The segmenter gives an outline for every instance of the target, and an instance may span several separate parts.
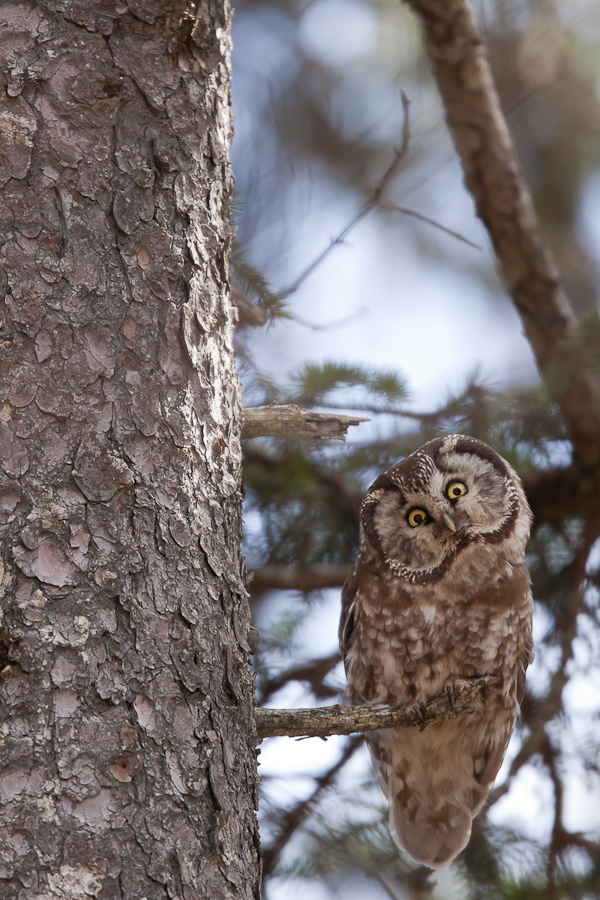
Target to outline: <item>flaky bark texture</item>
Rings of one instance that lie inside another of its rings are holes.
[[[229,15],[227,0],[203,0],[198,9],[180,0],[52,0],[36,3],[1,3],[0,189],[2,287],[0,461],[4,667],[0,677],[0,815],[0,897],[24,900],[249,898],[258,895],[255,747],[247,640],[248,612],[240,554],[240,393],[232,353],[232,312],[228,297],[229,200],[230,196]]]

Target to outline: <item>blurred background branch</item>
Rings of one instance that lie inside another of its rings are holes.
[[[428,58],[443,100],[449,129],[464,172],[465,183],[475,202],[477,214],[485,224],[508,290],[521,317],[524,330],[550,394],[559,404],[570,435],[576,460],[594,470],[594,479],[600,486],[600,384],[597,371],[592,373],[585,363],[584,348],[577,332],[576,319],[571,303],[563,291],[553,256],[542,237],[530,194],[526,186],[495,87],[483,38],[476,26],[465,0],[405,0],[421,21]]]

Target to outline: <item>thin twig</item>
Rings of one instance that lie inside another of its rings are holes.
[[[559,754],[553,746],[551,741],[546,732],[546,741],[543,756],[544,762],[547,767],[554,791],[554,818],[546,866],[546,886],[547,900],[558,900],[557,873],[557,865],[559,856],[565,845],[564,840],[566,836],[562,821],[564,802],[564,786],[560,776],[556,758]]]
[[[506,780],[491,792],[488,809],[508,792],[513,779],[522,766],[529,762],[534,755],[543,751],[548,739],[546,728],[549,722],[561,712],[563,691],[569,679],[567,668],[574,652],[573,643],[577,633],[577,619],[584,606],[586,590],[586,567],[590,552],[600,532],[600,527],[596,516],[586,524],[581,544],[567,570],[570,584],[563,601],[561,612],[555,624],[556,632],[561,635],[561,661],[551,679],[549,688],[544,698],[535,703],[533,715],[524,722],[531,730],[513,761]]]
[[[384,879],[380,873],[373,869],[369,869],[366,874],[381,886],[381,887],[391,900],[400,900],[400,895],[394,892]]]
[[[438,229],[460,241],[477,250],[482,251],[483,248],[463,235],[443,225],[439,222],[423,214],[409,208],[389,203],[382,203],[381,208],[386,210],[395,211],[418,219]]]
[[[383,704],[352,707],[338,705],[322,708],[287,710],[259,708],[255,710],[257,732],[259,739],[276,736],[318,736],[322,737],[375,730],[394,727],[419,727],[421,731],[431,723],[455,718],[459,715],[472,711],[470,705],[484,688],[499,681],[497,676],[488,675],[477,678],[466,679],[462,682],[464,686],[457,696],[450,699],[446,691],[442,691],[418,710],[407,712],[405,708],[394,708]]]
[[[294,314],[294,322],[313,331],[317,331],[324,332],[339,329],[345,327],[358,319],[368,312],[367,307],[361,307],[360,309],[346,316],[325,324],[316,324],[302,318]]]
[[[300,286],[331,252],[335,247],[342,243],[348,235],[361,220],[377,205],[395,174],[407,152],[410,140],[410,126],[409,111],[410,101],[401,90],[401,99],[403,110],[403,117],[402,138],[400,146],[395,150],[393,160],[366,202],[359,211],[330,243],[326,249],[320,253],[318,257],[310,263],[290,286],[277,295],[281,299],[285,299],[297,291]]]

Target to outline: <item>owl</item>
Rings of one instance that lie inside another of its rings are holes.
[[[453,696],[464,679],[491,674],[501,681],[484,689],[472,704],[474,713],[430,725],[423,730],[399,727],[371,732],[366,738],[379,782],[388,801],[390,829],[394,842],[416,862],[435,868],[447,865],[469,842],[473,817],[482,809],[503,760],[524,693],[526,670],[534,656],[531,628],[533,601],[524,557],[532,516],[518,475],[502,457],[478,439],[456,434],[434,439],[378,477],[365,496],[362,507],[359,557],[343,588],[340,641],[352,704],[380,703],[412,709],[445,689]]]

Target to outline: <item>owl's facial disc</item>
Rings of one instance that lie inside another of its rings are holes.
[[[364,499],[361,514],[364,535],[376,553],[394,574],[415,584],[430,584],[438,580],[453,567],[463,550],[470,546],[476,557],[481,547],[483,567],[487,565],[489,547],[508,540],[511,554],[524,545],[528,534],[530,515],[517,475],[495,451],[478,440],[461,435],[450,435],[434,439],[380,476],[371,487]]]

